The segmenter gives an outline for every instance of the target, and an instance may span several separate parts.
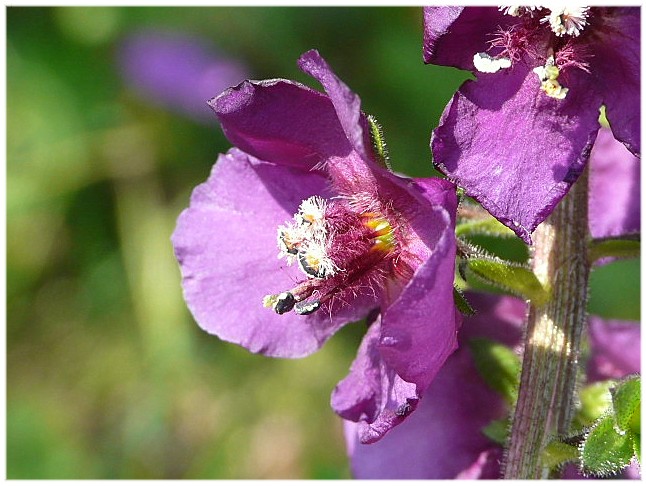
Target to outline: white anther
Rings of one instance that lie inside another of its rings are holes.
[[[559,8],[549,8],[550,14],[541,19],[541,23],[549,23],[551,29],[554,34],[560,37],[564,35],[579,36],[586,26],[589,13],[589,7],[571,6],[559,6]]]
[[[479,72],[488,73],[494,73],[502,69],[506,69],[511,67],[511,60],[503,57],[499,58],[495,58],[484,52],[474,54],[473,60],[474,66]]]
[[[339,269],[328,255],[325,246],[325,242],[315,239],[307,242],[299,252],[298,257],[299,266],[304,273],[311,277],[320,278],[328,277],[334,275]]]
[[[498,11],[502,11],[505,15],[509,15],[515,17],[519,17],[524,14],[528,14],[533,17],[533,11],[538,7],[534,6],[527,6],[511,5],[509,6],[500,6]]]
[[[304,225],[321,226],[324,222],[325,216],[325,212],[327,204],[325,200],[318,196],[312,196],[302,202],[297,213],[294,217],[298,224]]]

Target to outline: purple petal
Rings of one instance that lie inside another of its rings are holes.
[[[289,80],[274,79],[261,81],[246,81],[209,101],[209,104],[215,112],[227,137],[235,146],[257,158],[278,164],[293,165],[304,169],[313,167],[332,156],[347,156],[352,149],[340,123],[333,105],[328,97],[305,86]]]
[[[517,21],[513,17],[504,15],[494,7],[424,7],[424,41],[423,52],[424,62],[439,65],[451,66],[467,70],[474,70],[473,58],[476,53],[487,51],[490,47],[488,43],[492,38],[491,34],[495,32],[499,26],[505,26]]]
[[[524,65],[518,64],[510,71],[482,76],[476,81],[466,81],[444,111],[440,125],[434,132],[431,143],[435,162],[442,171],[475,198],[498,219],[508,226],[527,242],[531,243],[530,235],[539,223],[545,219],[582,172],[598,130],[598,107],[601,102],[586,84],[587,80],[573,76],[569,80],[570,92],[565,100],[557,100],[547,97],[540,90],[538,77]]]
[[[343,324],[360,318],[377,305],[371,298],[364,297],[329,313],[321,312],[304,317],[291,313],[280,315],[262,306],[263,296],[291,289],[302,275],[297,268],[287,266],[277,258],[276,230],[279,225],[292,218],[302,200],[313,195],[328,197],[327,180],[318,174],[262,162],[233,148],[227,155],[220,156],[207,182],[197,187],[192,195],[190,207],[181,214],[172,239],[176,254],[181,266],[185,299],[195,319],[202,328],[224,340],[240,344],[253,352],[282,357],[300,357],[314,352]]]
[[[619,142],[614,138],[610,129],[602,128],[599,133],[590,157],[589,223],[592,236],[596,238],[613,237],[640,232],[640,166],[639,159],[634,156]]]
[[[371,443],[377,441],[391,429],[400,423],[416,408],[419,399],[415,385],[406,382],[396,375],[395,371],[386,365],[382,359],[378,348],[381,331],[381,324],[378,320],[373,323],[364,337],[348,376],[338,384],[332,395],[331,406],[342,417],[359,423],[356,432],[361,443]]]
[[[385,361],[405,381],[416,384],[421,392],[427,388],[443,365],[447,358],[457,347],[457,333],[461,320],[453,302],[453,289],[455,257],[455,238],[448,211],[443,214],[438,212],[435,216],[435,221],[428,219],[429,226],[444,227],[444,232],[433,247],[433,253],[417,270],[398,298],[384,311],[380,350]],[[439,220],[443,216],[445,221]]]
[[[520,341],[522,325],[526,310],[525,303],[515,298],[472,294],[467,297],[476,309],[480,311],[477,318],[467,318],[460,332],[461,347],[449,357],[446,363],[424,395],[415,412],[378,442],[370,445],[362,445],[357,434],[358,425],[346,422],[346,439],[355,477],[362,479],[437,479],[486,477],[495,478],[499,477],[498,462],[500,452],[496,445],[481,433],[482,428],[493,420],[504,418],[507,413],[506,406],[500,396],[490,389],[479,376],[474,366],[467,343],[469,338],[484,337],[494,339],[504,336],[504,343],[514,345]]]
[[[331,68],[316,50],[310,50],[301,56],[298,63],[301,70],[318,80],[323,86],[335,109],[340,123],[350,143],[356,152],[365,160],[369,160],[373,158],[369,133],[363,130],[367,123],[360,109],[361,103],[359,97],[335,75]]]
[[[130,85],[143,97],[161,105],[188,115],[200,121],[211,121],[213,117],[206,103],[214,95],[248,77],[248,71],[240,62],[215,55],[208,47],[205,40],[195,37],[160,31],[141,31],[127,37],[119,49],[118,60],[124,80]]]
[[[625,7],[623,8],[608,8],[604,14],[611,17],[603,27],[607,32],[594,44],[594,55],[590,61],[591,70],[596,76],[599,89],[603,94],[603,101],[606,106],[606,113],[615,137],[624,143],[632,153],[639,156],[640,152],[640,72],[640,7]]]
[[[640,372],[640,323],[614,320],[606,320],[592,316],[589,319],[589,333],[591,356],[587,368],[589,381],[598,381],[608,379],[622,378],[627,375]]]

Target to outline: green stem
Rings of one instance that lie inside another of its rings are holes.
[[[581,333],[586,321],[587,286],[589,271],[587,256],[588,230],[587,206],[588,196],[587,169],[546,221],[538,227],[534,235],[533,269],[542,284],[550,290],[551,296],[547,303],[539,305],[530,302],[528,322],[518,398],[512,421],[511,435],[508,442],[504,479],[538,479],[546,477],[549,472],[541,460],[544,449],[554,434],[567,434],[573,415],[573,406]]]

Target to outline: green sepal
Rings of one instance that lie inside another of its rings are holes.
[[[453,292],[454,297],[454,301],[456,306],[461,313],[466,316],[471,316],[475,315],[475,310],[471,306],[464,296],[460,289],[455,286]]]
[[[496,257],[482,254],[484,255],[472,256],[467,257],[467,268],[476,276],[485,282],[514,294],[523,298],[531,300],[534,305],[539,306],[547,302],[549,298],[549,292],[541,284],[538,279],[529,267],[518,263],[506,261]]]
[[[544,449],[542,453],[542,465],[551,469],[568,462],[575,462],[578,460],[579,452],[576,446],[555,440],[549,443]]]
[[[615,385],[617,381],[611,380],[597,382],[587,385],[580,390],[579,395],[580,406],[575,416],[574,421],[575,425],[581,427],[586,427],[591,425],[612,405],[612,399],[609,388]]]
[[[369,126],[372,144],[374,152],[382,166],[390,171],[392,170],[390,164],[388,151],[385,139],[381,125],[379,124],[374,116],[368,114],[367,119]]]
[[[480,235],[493,236],[503,238],[508,238],[515,237],[515,233],[493,217],[487,217],[489,218],[474,220],[468,220],[457,224],[455,231],[457,237],[464,237],[476,235]]]
[[[600,259],[605,257],[622,258],[636,258],[640,256],[640,244],[639,235],[630,235],[623,238],[608,238],[592,240],[589,244],[588,249],[588,260],[591,264]]]
[[[501,446],[505,446],[507,438],[510,428],[510,424],[508,419],[501,419],[497,420],[492,421],[482,429],[482,433],[490,439]]]
[[[629,465],[634,455],[634,445],[635,437],[633,433],[629,432],[620,433],[615,426],[615,418],[613,413],[611,411],[603,416],[591,427],[579,449],[579,459],[584,473],[599,476],[607,476],[618,472]]]
[[[640,376],[633,376],[610,389],[616,424],[621,431],[630,431],[634,433],[640,433]],[[637,416],[637,421],[633,418]]]
[[[482,338],[473,338],[468,342],[477,371],[489,387],[500,393],[509,404],[513,404],[516,400],[521,367],[520,358],[510,349],[504,345],[488,339]]]

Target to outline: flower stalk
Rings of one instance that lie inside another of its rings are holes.
[[[533,270],[541,282],[550,290],[551,298],[543,305],[530,304],[518,399],[512,420],[511,434],[508,440],[504,474],[504,479],[535,479],[546,478],[550,471],[541,462],[542,451],[553,436],[567,433],[572,419],[574,398],[581,333],[585,324],[589,267],[587,256],[588,234],[588,176],[586,170],[548,219],[536,229],[533,262]]]

